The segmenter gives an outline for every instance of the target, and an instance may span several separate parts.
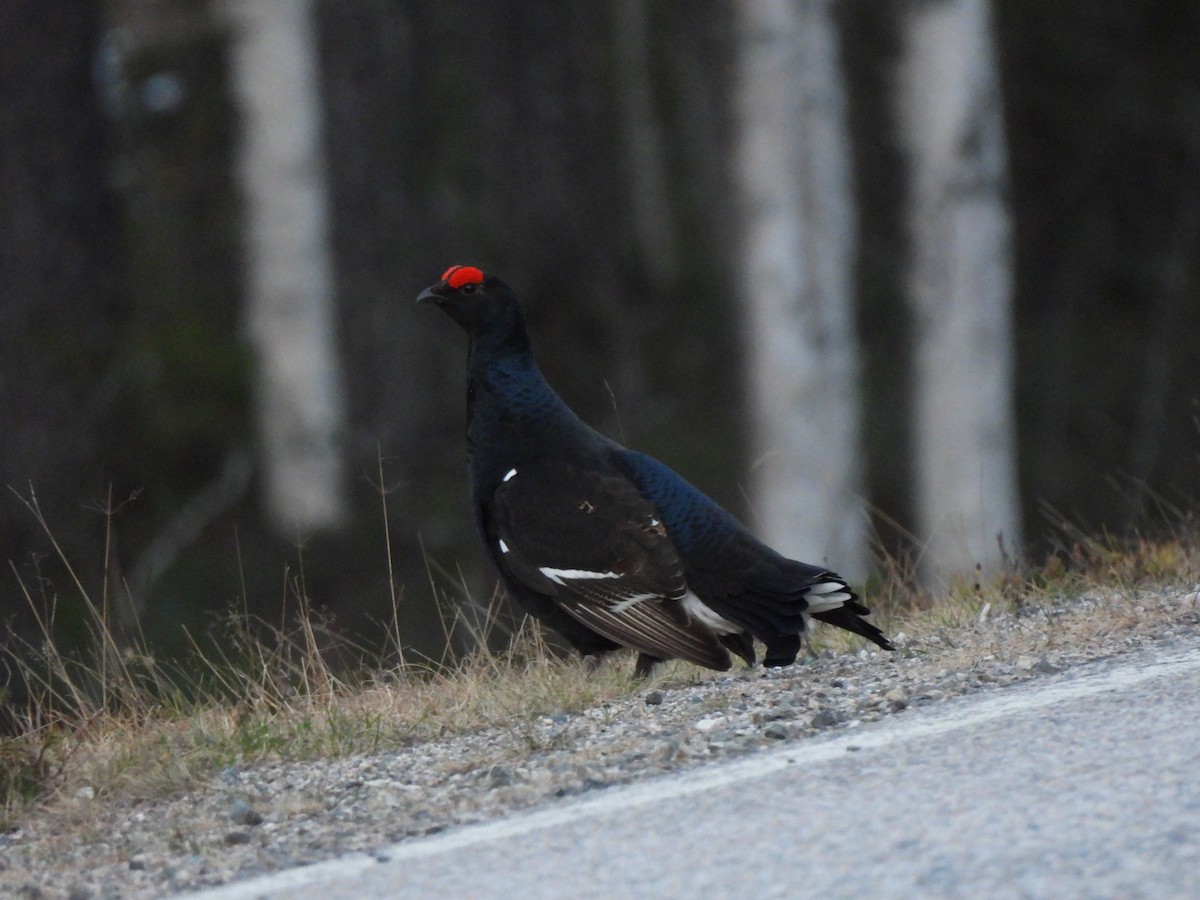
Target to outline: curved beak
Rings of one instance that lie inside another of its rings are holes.
[[[440,282],[427,288],[419,294],[416,303],[429,303],[440,304],[444,298],[436,291],[442,286],[442,283]]]

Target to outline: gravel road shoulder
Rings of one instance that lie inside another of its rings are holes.
[[[1058,673],[1095,659],[1117,655],[1157,642],[1200,635],[1200,591],[1095,595],[999,615],[983,614],[968,626],[943,630],[927,627],[920,639],[900,639],[901,651],[893,655],[866,649],[855,655],[829,655],[783,670],[743,669],[686,686],[650,686],[632,696],[575,714],[557,714],[485,729],[376,756],[225,769],[200,792],[163,800],[108,805],[82,793],[56,801],[0,840],[0,895],[35,898],[136,898],[181,893],[356,851],[366,852],[455,825],[484,821],[568,796],[734,756],[893,715],[920,715],[920,709],[959,696]]]

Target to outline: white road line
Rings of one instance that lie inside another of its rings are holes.
[[[735,762],[663,776],[485,824],[455,828],[444,833],[383,848],[370,855],[359,854],[265,876],[189,895],[193,900],[245,900],[280,895],[289,890],[321,882],[345,882],[359,872],[379,864],[380,857],[392,862],[425,858],[484,843],[553,828],[586,819],[730,786],[795,766],[810,765],[844,757],[850,745],[867,750],[938,735],[1000,719],[1035,712],[1063,702],[1133,687],[1151,680],[1200,670],[1200,649],[1177,653],[1150,663],[1131,663],[1106,672],[1048,684],[1018,687],[984,698],[967,698],[944,710],[922,710],[917,717],[874,724],[870,729],[850,731],[765,752]]]

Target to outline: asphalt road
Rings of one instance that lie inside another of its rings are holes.
[[[1177,646],[955,701],[723,764],[597,793],[490,824],[463,828],[382,850],[377,858],[358,856],[299,869],[196,895],[211,900],[443,897],[1200,897],[1200,650]]]

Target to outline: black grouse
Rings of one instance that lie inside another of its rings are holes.
[[[752,665],[755,661],[754,637],[765,645],[765,666],[793,664],[810,617],[847,629],[888,650],[895,649],[879,629],[864,619],[869,612],[842,578],[828,570],[786,558],[757,540],[732,516],[663,463],[607,439],[580,420],[546,382],[533,357],[523,313],[514,292],[502,281],[471,266],[453,266],[417,299],[441,308],[468,333],[467,435],[472,501],[477,529],[510,594],[532,614],[559,632],[585,655],[605,653],[623,646],[639,651],[636,673],[646,675],[657,661],[678,657],[718,671],[731,667],[730,651]]]

